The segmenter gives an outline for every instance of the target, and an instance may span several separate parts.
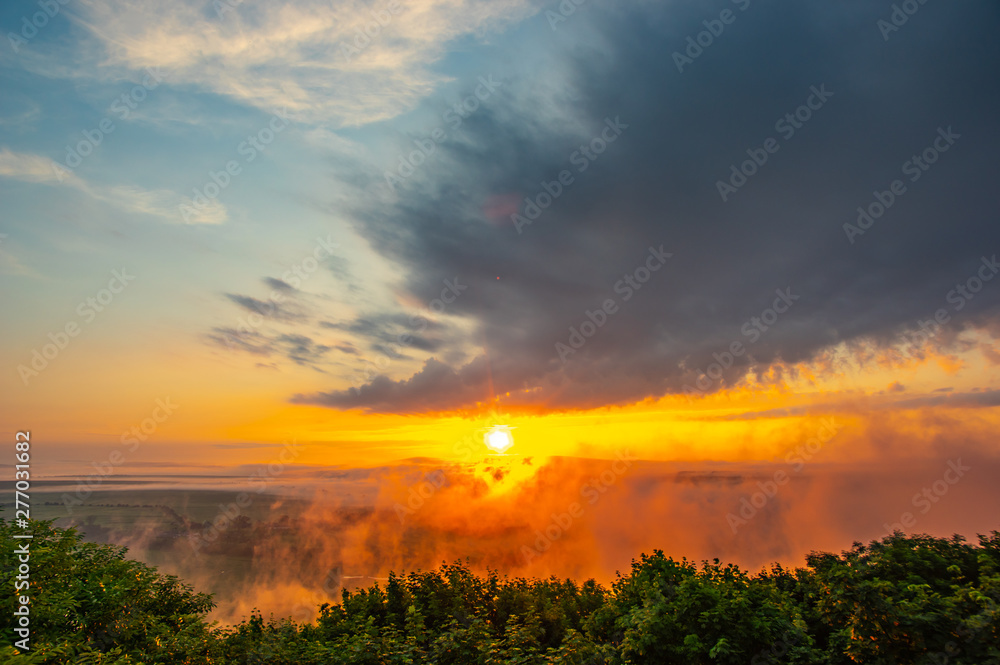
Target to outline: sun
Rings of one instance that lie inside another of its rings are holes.
[[[502,454],[512,447],[514,443],[511,431],[512,427],[505,425],[494,425],[484,436],[484,441],[486,446],[496,453]]]

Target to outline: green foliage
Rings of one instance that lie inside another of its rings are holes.
[[[24,542],[29,543],[30,561],[30,654],[16,656],[13,614],[17,597],[9,592],[0,596],[0,653],[8,663],[93,663],[103,665],[141,663],[211,663],[220,645],[202,618],[213,606],[210,595],[197,593],[174,577],[161,575],[153,567],[125,558],[126,548],[83,542],[75,530],[54,528],[49,521],[31,521],[28,530],[16,529],[17,534],[31,533],[32,539],[16,540],[10,523],[0,520],[0,548],[3,552],[0,586],[11,591],[16,581],[18,560],[13,551]]]
[[[844,665],[851,663],[930,665],[1000,665],[1000,532],[971,545],[958,536],[948,539],[896,534],[841,553],[810,553],[804,568],[789,570],[778,565],[754,575],[720,562],[675,561],[660,551],[641,556],[608,590],[592,580],[579,584],[570,580],[505,578],[492,571],[481,577],[461,563],[444,564],[437,571],[390,574],[386,585],[343,592],[341,603],[323,605],[315,623],[299,624],[287,619],[265,619],[257,610],[237,626],[221,629],[205,621],[213,601],[171,577],[125,557],[125,548],[84,543],[74,530],[55,529],[47,522],[31,523],[32,651],[21,654],[12,644],[14,596],[0,597],[3,626],[0,663],[85,663],[104,665],[187,663],[298,665],[399,665],[421,663],[471,665],[567,663],[573,665],[668,663],[679,665]],[[16,573],[12,528],[0,520],[0,543],[5,555],[1,582],[11,589]]]

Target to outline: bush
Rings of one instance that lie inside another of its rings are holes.
[[[322,606],[316,623],[300,625],[288,619],[264,619],[258,611],[234,627],[221,629],[205,621],[213,599],[144,564],[127,559],[125,548],[84,543],[74,529],[56,529],[48,522],[31,522],[31,650],[22,654],[13,646],[14,595],[0,598],[4,627],[0,658],[5,663],[90,663],[102,665],[148,664],[397,665],[429,662],[459,665],[672,663],[678,665],[836,665],[852,663],[1000,665],[1000,532],[971,545],[958,536],[948,539],[896,534],[838,554],[813,552],[802,569],[787,570],[778,565],[752,576],[733,565],[676,561],[659,551],[633,561],[631,571],[607,589],[591,580],[579,585],[571,580],[502,578],[493,570],[480,577],[459,561],[434,571],[390,575],[386,585],[343,592],[340,604]],[[0,583],[12,590],[16,575],[14,528],[0,519],[0,546],[5,553]]]

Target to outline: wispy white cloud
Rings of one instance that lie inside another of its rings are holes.
[[[0,247],[0,274],[26,276],[38,278],[40,275],[26,266],[12,253]]]
[[[56,163],[47,158],[27,153],[17,153],[5,148],[0,151],[0,177],[6,177],[28,182],[42,183],[59,179]],[[69,172],[69,178],[77,178]]]
[[[226,208],[216,200],[198,209],[185,220],[181,216],[179,206],[186,201],[183,197],[169,190],[146,190],[138,187],[121,185],[107,186],[92,184],[50,159],[35,154],[15,152],[3,147],[0,151],[0,176],[26,182],[73,188],[97,200],[111,205],[127,212],[159,217],[171,222],[195,224],[217,224],[225,222],[228,217]]]
[[[38,278],[42,277],[38,273],[22,263],[15,252],[11,251],[7,233],[0,233],[0,274],[18,276],[16,275]]]
[[[96,72],[105,77],[119,77],[125,72],[158,66],[173,84],[194,86],[270,112],[277,108],[287,108],[305,123],[332,126],[356,126],[393,117],[412,107],[443,79],[429,67],[444,55],[450,41],[464,35],[490,33],[537,11],[530,0],[380,0],[373,2],[308,0],[291,5],[259,0],[223,0],[213,3],[191,1],[162,3],[155,0],[84,0],[75,18],[95,39],[81,43],[81,72]]]
[[[16,129],[31,125],[39,119],[41,107],[37,103],[16,93],[10,92],[5,92],[6,99],[0,105],[0,127],[8,129]]]
[[[302,137],[308,144],[319,147],[334,153],[354,157],[361,157],[364,153],[364,149],[362,145],[324,127],[316,127],[303,132]]]

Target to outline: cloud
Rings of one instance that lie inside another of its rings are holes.
[[[232,350],[238,350],[257,356],[269,357],[280,355],[298,366],[309,366],[319,370],[325,362],[327,353],[334,347],[316,342],[311,338],[303,334],[270,332],[266,332],[228,327],[215,327],[205,338],[214,345]],[[277,364],[257,362],[254,366],[269,370],[278,369]]]
[[[449,339],[455,339],[455,333],[444,323],[429,320],[419,314],[411,316],[397,312],[373,312],[373,313],[340,323],[322,321],[319,326],[330,329],[341,330],[368,341],[370,348],[393,358],[398,359],[408,357],[394,349],[413,349],[429,353],[433,353],[446,345]]]
[[[55,162],[47,158],[27,153],[18,153],[3,147],[0,151],[0,177],[12,178],[27,182],[42,183],[58,182],[62,180],[60,168]],[[80,183],[79,179],[71,172],[67,172],[64,177],[71,183]]]
[[[892,396],[881,396],[863,401],[863,409],[865,413],[880,412],[884,413],[933,408],[937,410],[946,409],[990,409],[1000,405],[1000,390],[985,390],[943,394],[948,388],[936,390],[931,394],[915,396],[898,395],[899,391],[888,391]],[[828,400],[803,405],[753,411],[744,411],[722,415],[700,416],[701,419],[730,421],[764,419],[778,419],[815,414],[819,409],[847,413],[853,413],[859,409],[857,397],[840,395]]]
[[[226,293],[225,297],[245,310],[277,321],[296,321],[305,319],[306,315],[302,312],[293,310],[290,306],[280,304],[273,300],[263,301],[253,297],[239,294]]]
[[[425,362],[423,368],[409,379],[394,381],[380,375],[364,386],[310,395],[294,395],[292,403],[322,405],[345,409],[356,408],[365,408],[372,411],[393,412],[415,412],[443,410],[454,406],[454,396],[458,394],[479,396],[477,401],[487,401],[485,368],[482,362],[471,363],[460,370],[456,370],[433,358]]]
[[[313,125],[356,126],[391,118],[413,107],[444,78],[430,67],[445,55],[448,43],[456,38],[498,31],[536,11],[526,0],[423,0],[411,2],[349,0],[334,3],[311,0],[292,4],[250,0],[234,3],[175,2],[166,4],[149,0],[110,0],[103,2],[85,2],[77,20],[96,39],[83,50],[86,65],[98,64],[104,75],[150,67],[162,68],[170,82],[212,92],[268,112],[287,107],[297,119]]]
[[[4,233],[0,233],[0,274],[38,278],[43,277],[39,273],[24,265],[18,257],[16,251],[11,251],[10,246],[7,242],[8,238],[8,234]],[[7,247],[2,246],[7,243]]]
[[[989,408],[1000,406],[1000,390],[988,390],[981,392],[972,392],[943,395],[938,395],[915,398],[898,402],[896,406],[900,408],[917,408],[926,407],[949,408]]]
[[[296,334],[284,334],[277,338],[278,343],[282,346],[287,357],[298,365],[316,365],[331,348],[330,346],[315,343],[312,339],[304,335]]]
[[[70,187],[96,200],[113,206],[128,213],[157,217],[173,223],[206,224],[218,224],[226,221],[227,215],[225,207],[215,199],[190,215],[188,220],[183,220],[178,207],[187,201],[181,196],[169,190],[148,190],[128,185],[97,185],[89,182],[48,158],[28,153],[15,152],[3,147],[0,151],[0,176],[31,183]]]
[[[344,330],[345,327],[316,319],[317,303],[314,297],[295,288],[280,279],[264,276],[261,281],[272,290],[272,295],[266,300],[243,294],[223,293],[223,297],[241,310],[236,326],[219,326],[213,328],[202,337],[209,345],[268,358],[283,358],[293,364],[325,372],[334,367],[342,368],[344,364],[330,357],[333,350],[356,358],[361,354],[351,341],[340,339],[328,342],[322,339],[329,337],[331,329]],[[268,370],[279,369],[277,362],[256,362],[254,366]]]
[[[8,275],[35,277],[38,278],[40,275],[26,266],[12,253],[4,249],[0,248],[0,273]]]
[[[754,5],[682,74],[671,57],[708,17],[701,5],[592,6],[574,17],[573,29],[595,37],[589,46],[568,36],[516,59],[517,44],[502,56],[515,61],[502,89],[437,146],[436,154],[392,192],[381,174],[360,169],[351,211],[359,234],[405,273],[407,299],[426,303],[439,296],[441,280],[457,275],[469,289],[448,306],[448,314],[475,321],[475,329],[450,341],[412,377],[379,377],[362,385],[296,396],[294,400],[343,408],[407,411],[466,407],[482,399],[478,377],[487,364],[502,404],[568,409],[628,403],[685,390],[719,362],[706,392],[736,385],[749,372],[785,372],[845,343],[890,348],[943,307],[952,316],[937,342],[952,343],[963,328],[997,325],[1000,280],[993,280],[958,310],[948,296],[1000,248],[996,198],[974,184],[995,171],[1000,137],[995,131],[996,101],[984,94],[981,82],[1000,65],[1000,50],[989,37],[998,17],[984,7],[967,7],[909,27],[906,39],[893,40],[891,59],[876,26],[878,8],[798,6],[773,9]],[[843,228],[897,178],[906,180],[907,192],[863,235],[850,244]],[[902,164],[926,148],[949,126],[962,138],[915,182],[901,172]],[[781,147],[725,202],[717,186],[771,136]],[[834,95],[790,136],[776,125],[823,86]],[[497,201],[515,200],[524,216],[528,197],[540,208],[518,233],[509,217],[497,217]],[[484,338],[489,355],[464,364],[446,360],[445,352]],[[567,73],[558,91],[531,73],[543,61]],[[643,273],[650,249],[662,247],[674,256],[654,274]],[[562,361],[556,348],[590,325],[591,335]],[[616,121],[626,126],[613,144],[597,140]],[[563,170],[573,178],[557,195],[554,184]],[[795,305],[776,304],[776,292],[790,292]],[[616,306],[613,314],[598,313],[608,299]],[[728,351],[738,341],[742,353],[732,358]],[[948,90],[948,95],[928,97],[927,90]]]
[[[241,330],[230,327],[215,327],[206,336],[207,340],[213,344],[230,349],[235,348],[254,355],[269,356],[275,352],[275,347],[270,339],[258,331],[250,330]]]
[[[274,289],[285,292],[291,292],[296,290],[294,287],[280,279],[269,277],[264,277],[263,282]]]
[[[41,115],[41,108],[38,103],[18,93],[8,92],[0,110],[0,127],[5,127],[20,132],[25,131],[36,123]]]
[[[609,585],[638,553],[660,549],[677,559],[708,560],[717,557],[754,572],[775,562],[794,568],[810,550],[839,551],[853,541],[881,538],[909,512],[907,532],[948,536],[958,533],[970,538],[996,528],[996,515],[976,508],[996,504],[1000,490],[994,480],[1000,468],[994,443],[995,418],[978,421],[963,416],[897,414],[862,416],[858,428],[846,428],[805,455],[806,441],[817,434],[786,427],[773,434],[790,454],[767,461],[649,461],[627,448],[607,453],[611,460],[572,457],[526,458],[516,454],[469,459],[466,463],[417,458],[394,465],[359,469],[286,466],[281,479],[283,497],[263,498],[257,520],[287,523],[286,537],[261,541],[251,575],[237,593],[219,597],[223,616],[241,617],[254,606],[281,614],[314,613],[318,604],[332,599],[313,600],[327,570],[335,572],[333,585],[325,590],[335,599],[341,579],[432,569],[443,561],[464,560],[476,571],[499,570],[511,576],[590,579]],[[179,564],[193,564],[196,578],[205,568],[186,547],[176,558]],[[243,478],[254,473],[255,465],[238,467]],[[689,446],[699,449],[703,442],[697,434]],[[302,543],[308,543],[310,557],[302,557]]]

